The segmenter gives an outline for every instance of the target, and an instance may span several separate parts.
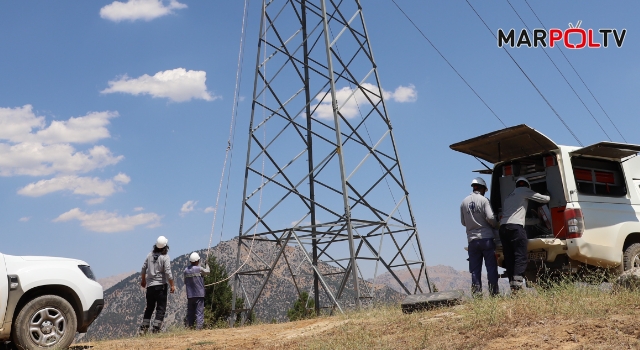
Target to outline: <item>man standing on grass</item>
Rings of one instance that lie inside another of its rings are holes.
[[[469,270],[472,276],[472,294],[475,296],[482,296],[482,283],[481,279],[482,271],[482,262],[484,261],[486,267],[488,280],[489,292],[491,296],[495,296],[499,294],[498,280],[497,261],[495,254],[494,228],[497,224],[489,201],[484,195],[487,190],[486,182],[482,178],[478,177],[473,179],[471,184],[473,192],[463,200],[460,208],[462,225],[466,227],[467,238],[468,240]]]
[[[184,279],[187,295],[187,306],[186,327],[193,327],[195,322],[197,330],[202,329],[204,324],[204,296],[205,298],[204,276],[208,275],[210,272],[209,268],[205,265],[204,267],[199,266],[200,262],[200,257],[197,252],[193,252],[189,258],[191,264],[184,269]]]
[[[153,323],[152,333],[156,333],[160,331],[164,318],[167,304],[168,290],[167,281],[169,284],[171,293],[175,293],[175,287],[171,270],[170,262],[168,240],[165,236],[160,236],[145,260],[141,270],[141,284],[142,288],[146,288],[146,308],[144,312],[143,321],[140,327],[140,333],[144,334],[149,330],[151,322],[151,317],[155,308],[155,319]]]
[[[518,292],[523,288],[524,274],[528,264],[528,238],[524,227],[526,214],[529,200],[533,200],[542,203],[548,203],[551,197],[540,194],[530,189],[529,181],[523,177],[519,177],[516,181],[516,188],[508,195],[503,204],[503,215],[501,220],[499,233],[503,248],[504,258],[504,265],[510,284],[511,292]]]

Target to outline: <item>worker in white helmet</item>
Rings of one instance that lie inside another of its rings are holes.
[[[473,190],[471,194],[464,199],[460,207],[462,225],[466,227],[467,241],[468,239],[469,270],[472,277],[472,294],[475,296],[482,296],[482,262],[484,261],[487,272],[489,291],[491,296],[499,295],[497,262],[495,254],[494,229],[497,225],[489,200],[484,195],[487,190],[487,186],[485,182],[482,178],[478,177],[472,180],[471,185]]]
[[[507,197],[503,203],[501,224],[499,232],[501,242],[503,246],[504,260],[504,264],[512,292],[517,292],[523,288],[523,276],[528,264],[528,252],[527,248],[528,242],[527,235],[524,227],[526,214],[529,200],[533,200],[541,203],[548,203],[551,197],[540,194],[530,189],[530,182],[524,177],[519,177],[516,181],[516,187]]]
[[[168,240],[165,236],[159,236],[152,250],[147,256],[142,267],[141,274],[141,286],[146,289],[146,307],[144,313],[142,325],[140,327],[140,333],[143,334],[149,330],[151,322],[151,317],[155,309],[155,317],[153,324],[152,332],[156,333],[160,331],[164,318],[167,304],[168,290],[167,281],[170,286],[170,293],[175,293],[175,287],[170,264]]]
[[[202,329],[204,324],[204,299],[205,295],[204,276],[208,275],[210,271],[206,264],[204,266],[200,266],[200,255],[196,252],[192,252],[189,257],[190,265],[187,266],[184,271],[184,279],[187,295],[187,304],[186,327],[193,327],[195,322],[197,330]]]

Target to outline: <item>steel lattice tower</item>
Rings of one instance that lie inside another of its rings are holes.
[[[234,280],[233,309],[246,315],[253,311],[277,266],[282,263],[298,292],[306,290],[314,297],[316,314],[321,308],[340,309],[350,305],[361,306],[361,299],[373,297],[374,287],[368,279],[387,271],[407,294],[431,291],[425,261],[407,191],[385,102],[389,93],[382,90],[359,0],[263,0],[244,182],[242,210],[238,244],[237,266],[240,270]],[[303,255],[306,266],[292,266],[288,257],[293,252]],[[276,242],[272,250],[256,249],[261,241]],[[244,309],[235,305],[236,295],[245,299]]]

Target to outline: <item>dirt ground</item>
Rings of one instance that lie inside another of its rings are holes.
[[[466,331],[456,327],[462,317],[455,312],[442,311],[409,315],[397,314],[408,319],[392,323],[382,318],[350,318],[346,316],[327,317],[279,324],[263,324],[238,328],[197,331],[175,331],[165,334],[117,340],[78,344],[72,349],[219,349],[232,348],[269,349],[314,348],[322,349],[347,348],[375,349],[379,348],[400,349],[446,348],[455,349],[640,349],[640,328],[638,324],[640,314],[611,315],[573,320],[540,320],[523,327],[511,328],[505,325],[480,332],[474,330]],[[430,336],[426,336],[425,328],[430,328]]]
[[[175,349],[214,349],[235,348],[239,349],[248,348],[278,348],[285,344],[293,344],[297,338],[311,337],[348,322],[334,317],[328,317],[276,324],[263,324],[230,329],[224,329],[193,331],[176,331],[160,335],[151,335],[133,338],[75,344],[72,349]]]
[[[483,349],[574,349],[636,349],[640,348],[640,330],[637,316],[622,316],[607,319],[603,318],[580,320],[561,320],[548,324],[542,321],[528,327],[516,328],[504,336],[500,336],[484,345]]]

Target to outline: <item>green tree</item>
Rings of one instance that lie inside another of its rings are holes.
[[[216,257],[211,255],[208,260],[208,266],[210,269],[210,274],[205,276],[204,283],[209,286],[205,287],[205,325],[208,327],[217,327],[226,326],[232,310],[232,301],[233,295],[230,280],[226,271],[226,267],[222,264],[218,263]],[[244,302],[243,298],[236,298],[236,308],[241,310],[244,306]],[[248,321],[251,322],[255,320],[255,313],[252,312],[251,316]],[[240,323],[240,315],[236,315],[236,323]]]
[[[236,308],[239,309],[243,309],[244,307],[244,299],[239,297],[236,300]],[[252,311],[250,316],[249,317],[245,322],[249,324],[253,323],[256,319],[256,315],[254,311]],[[236,316],[235,326],[240,325],[241,321],[241,313],[237,313]]]
[[[294,303],[292,308],[288,310],[287,315],[290,321],[294,321],[309,318],[314,317],[315,313],[314,314],[315,303],[314,299],[309,297],[309,294],[306,292],[302,292],[299,297]]]

